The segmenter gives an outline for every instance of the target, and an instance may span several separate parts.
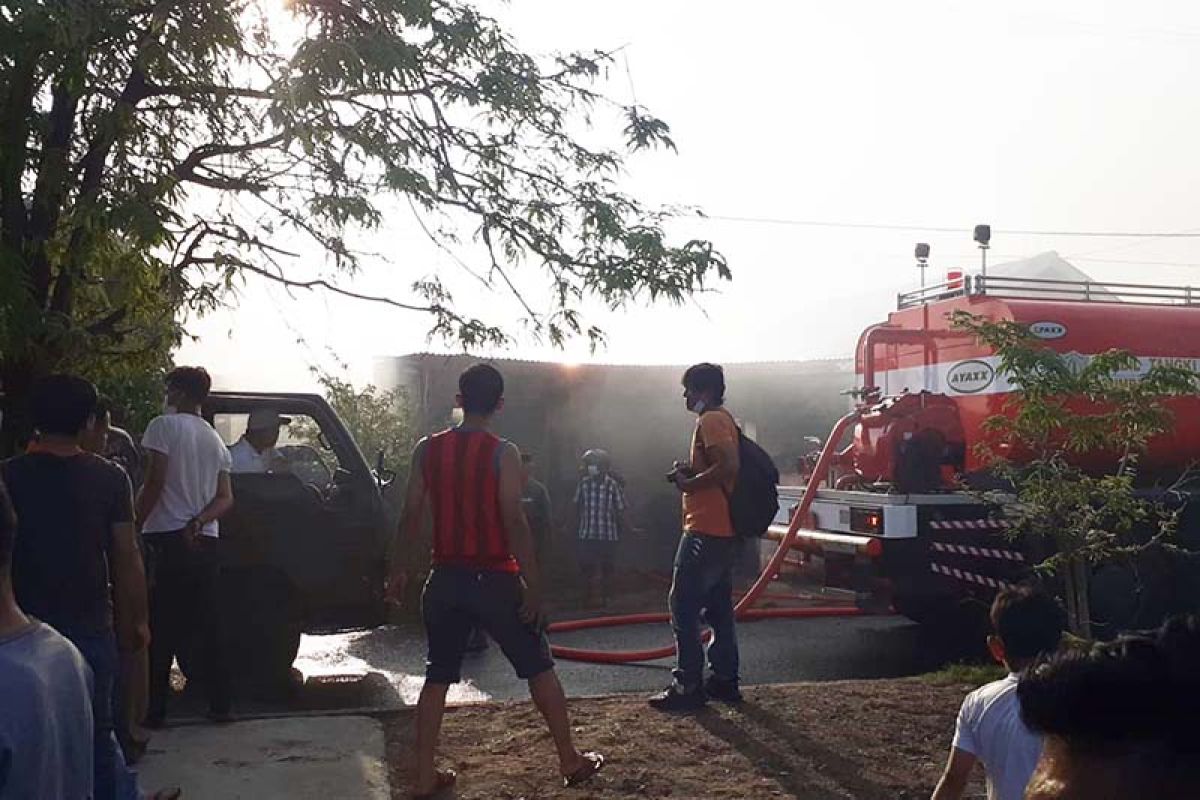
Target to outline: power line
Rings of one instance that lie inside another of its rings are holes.
[[[700,213],[700,218],[724,222],[789,226],[876,230],[890,230],[935,233],[972,233],[972,227],[848,222],[725,215]],[[1038,230],[1012,229],[993,229],[993,234],[1058,237],[1109,238],[1200,238],[1200,231],[1158,232],[1102,231]]]
[[[1149,260],[1098,258],[1083,256],[1065,256],[1068,260],[1120,264],[1155,266],[1193,267],[1200,267],[1200,262],[1153,261]]]

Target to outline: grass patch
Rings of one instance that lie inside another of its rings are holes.
[[[1001,664],[979,664],[955,663],[933,672],[921,676],[922,680],[932,684],[940,686],[964,684],[980,686],[1007,676],[1007,671]]]

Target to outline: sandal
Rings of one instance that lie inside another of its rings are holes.
[[[605,766],[605,757],[597,752],[587,752],[582,754],[585,763],[570,775],[563,775],[564,786],[569,788],[577,786],[587,781]]]
[[[432,800],[446,790],[454,786],[457,780],[457,774],[451,770],[437,770],[435,776],[435,786],[433,790],[427,793],[421,794],[412,793],[411,800]]]

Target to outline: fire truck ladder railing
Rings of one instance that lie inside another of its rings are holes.
[[[898,309],[914,307],[938,300],[971,295],[984,295],[1003,298],[1038,299],[1076,302],[1125,303],[1149,305],[1200,305],[1200,287],[1026,278],[1002,276],[967,275],[949,282],[898,294]]]

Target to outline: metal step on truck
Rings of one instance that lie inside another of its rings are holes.
[[[807,477],[821,483],[793,545],[808,569],[829,591],[849,593],[860,607],[879,611],[888,608],[919,622],[936,622],[962,606],[986,607],[996,592],[1029,576],[1031,568],[1053,553],[1046,544],[1005,537],[1006,522],[975,493],[961,487],[987,481],[986,469],[974,452],[986,419],[1005,411],[1004,398],[1014,392],[992,351],[950,325],[950,313],[961,310],[987,319],[1020,322],[1072,364],[1114,348],[1135,354],[1142,372],[1161,359],[1200,370],[1200,293],[1189,287],[958,273],[943,283],[898,295],[897,310],[862,333],[856,351],[856,420],[849,444],[835,454],[826,473]],[[1155,554],[1142,562],[1104,566],[1091,575],[1090,592],[1093,619],[1117,627],[1148,626],[1166,613],[1200,606],[1200,574],[1188,559],[1174,561]],[[1141,474],[1177,475],[1200,461],[1200,396],[1183,396],[1165,401],[1174,415],[1173,431],[1153,440],[1139,463]],[[1181,509],[1178,535],[1184,548],[1200,550],[1200,506],[1190,494],[1156,497],[1152,488],[1146,494]],[[780,512],[768,535],[777,541],[784,536],[805,487],[781,487]],[[1103,456],[1093,456],[1093,468],[1104,469]]]

